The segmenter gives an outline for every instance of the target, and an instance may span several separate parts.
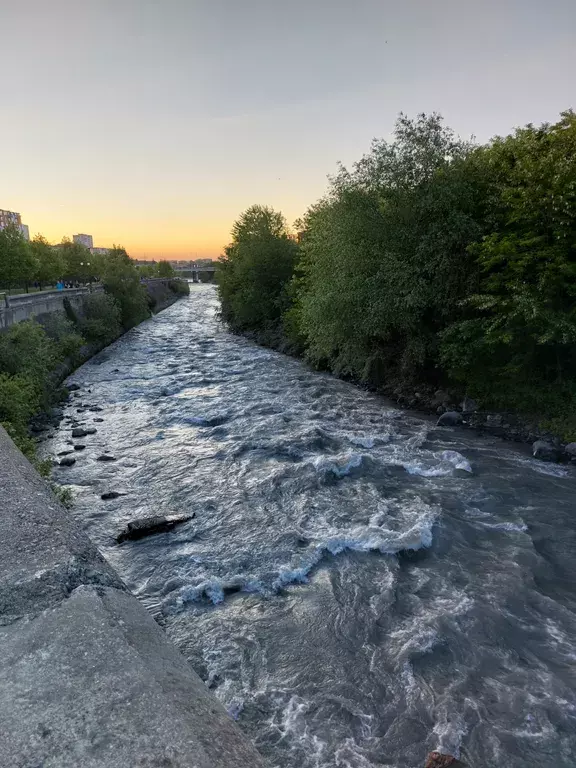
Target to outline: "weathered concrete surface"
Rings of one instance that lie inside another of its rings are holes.
[[[14,446],[0,426],[0,486],[3,498],[0,519],[0,765],[15,768],[133,768],[137,766],[173,768],[263,768],[264,762],[144,608],[125,589],[121,581],[69,515],[56,501],[45,483]]]

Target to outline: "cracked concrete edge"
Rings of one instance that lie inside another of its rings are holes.
[[[181,768],[264,768],[264,761],[161,629],[126,587],[68,512],[59,504],[48,486],[0,427],[0,492],[2,501],[0,517],[0,754],[10,755],[10,766],[50,765],[54,768],[73,766],[124,768],[139,765]]]

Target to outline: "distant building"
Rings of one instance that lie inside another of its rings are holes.
[[[92,254],[95,255],[105,255],[109,252],[109,248],[97,247],[91,247],[90,249]]]
[[[93,236],[86,234],[77,234],[73,236],[73,242],[84,246],[90,249],[94,248],[93,247]]]
[[[20,224],[20,227],[22,234],[27,241],[31,240],[30,239],[29,226],[25,224]]]
[[[14,225],[21,229],[22,224],[20,213],[0,209],[0,231],[10,225]]]

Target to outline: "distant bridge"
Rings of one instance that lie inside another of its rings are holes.
[[[178,276],[190,278],[195,282],[200,282],[200,278],[199,276],[201,273],[207,276],[208,280],[213,280],[216,269],[213,263],[209,264],[190,261],[191,262],[180,262],[177,264],[172,264],[175,272],[180,275]]]

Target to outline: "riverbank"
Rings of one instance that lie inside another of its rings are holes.
[[[403,409],[439,418],[444,414],[456,414],[449,425],[500,438],[504,441],[531,445],[536,459],[564,463],[576,463],[576,443],[570,440],[563,440],[562,435],[546,426],[538,417],[509,410],[503,411],[482,408],[482,404],[460,390],[447,388],[438,390],[426,384],[416,387],[387,386],[383,384],[371,384],[353,377],[330,371],[336,377],[353,384],[362,390],[373,392],[390,400]],[[263,347],[303,361],[313,369],[321,371],[306,360],[304,350],[278,332],[230,331]]]
[[[28,458],[35,461],[35,445],[30,435],[35,436],[57,426],[62,412],[59,405],[69,394],[60,385],[70,373],[153,312],[161,311],[189,292],[188,281],[152,279],[141,282],[137,279],[131,283],[120,280],[103,290],[75,295],[73,303],[65,296],[59,304],[48,304],[49,311],[10,326],[0,337],[0,422]],[[38,464],[40,471],[47,472],[48,468]]]
[[[132,768],[136,765],[171,766],[175,768],[263,768],[263,761],[139,602],[129,594],[123,582],[77,525],[72,516],[60,506],[46,484],[0,427],[0,485],[4,494],[0,519],[0,751],[3,765],[19,768],[36,764],[68,768]]]

